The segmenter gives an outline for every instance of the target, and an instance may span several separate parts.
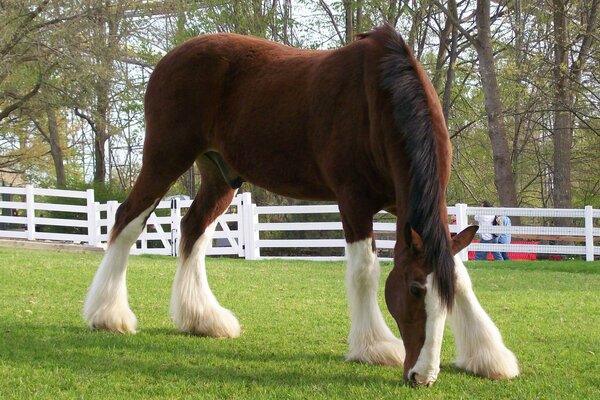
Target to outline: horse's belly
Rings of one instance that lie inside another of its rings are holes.
[[[231,166],[244,180],[277,194],[298,199],[317,200],[335,200],[335,195],[333,191],[324,181],[311,162],[288,152],[269,150],[265,148],[232,146],[223,152],[225,158]]]

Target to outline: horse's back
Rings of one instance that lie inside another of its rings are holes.
[[[171,135],[189,141],[201,151],[211,150],[221,153],[226,161],[247,180],[276,192],[296,197],[334,199],[336,181],[351,178],[348,174],[357,158],[367,158],[368,147],[373,141],[368,137],[373,121],[369,119],[368,88],[376,87],[376,61],[367,54],[371,50],[366,40],[332,51],[297,49],[261,39],[233,34],[213,34],[192,39],[171,51],[159,62],[151,78],[146,95],[146,113],[147,121],[169,111],[176,124],[185,124],[183,131],[177,125]],[[309,186],[314,194],[306,193]]]

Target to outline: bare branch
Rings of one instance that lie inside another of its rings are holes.
[[[583,67],[588,57],[593,40],[593,34],[597,28],[597,15],[600,4],[600,0],[593,0],[588,18],[586,30],[582,41],[579,53],[576,60],[571,67],[570,76],[573,81],[580,82]]]
[[[455,18],[450,11],[437,0],[432,0],[432,3],[442,11],[452,23],[461,33],[474,47],[478,47],[479,45],[478,41],[477,41],[476,37],[472,36],[466,29],[461,26],[461,22]]]
[[[335,30],[340,41],[340,43],[344,43],[344,37],[340,31],[338,26],[335,20],[335,18],[331,10],[328,6],[323,0],[319,0],[319,3],[328,15]]]
[[[50,0],[44,0],[37,8],[27,14],[27,16],[21,23],[17,29],[16,29],[11,38],[5,46],[0,51],[0,58],[5,56],[25,37],[24,32],[29,24],[42,12]]]
[[[36,95],[39,90],[41,86],[41,76],[40,79],[33,89],[25,95],[18,99],[17,101],[10,105],[0,112],[0,121],[7,117],[14,111],[20,107],[31,98]]]
[[[150,69],[154,67],[153,65],[141,59],[133,57],[126,56],[121,58],[121,62],[122,61],[128,64],[135,65]]]
[[[75,115],[85,120],[89,124],[91,128],[95,133],[99,131],[93,119],[89,116],[80,111],[79,108],[75,108],[74,111]]]
[[[41,124],[37,119],[38,118],[32,118],[32,122],[33,122],[37,129],[47,142],[50,143],[50,139],[48,135],[46,133],[43,126]]]

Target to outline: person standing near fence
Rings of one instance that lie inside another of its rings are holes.
[[[493,215],[477,215],[474,217],[480,227],[493,226],[496,217]],[[491,233],[480,233],[480,243],[489,243],[494,244],[498,243],[498,237]],[[487,260],[488,251],[476,251],[475,254],[475,260]],[[494,260],[504,260],[500,252],[492,252]],[[492,207],[491,203],[485,199],[480,206],[485,207]]]
[[[496,225],[507,227],[511,227],[511,219],[507,216],[496,216]],[[511,233],[503,232],[498,237],[498,244],[511,244]],[[504,251],[500,253],[503,260],[507,261],[511,259],[508,257],[508,252]]]

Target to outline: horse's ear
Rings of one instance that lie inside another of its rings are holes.
[[[455,255],[469,245],[473,239],[476,233],[479,228],[477,225],[473,225],[466,228],[452,238],[452,254]]]
[[[422,240],[420,236],[412,227],[409,223],[406,223],[404,229],[404,235],[406,246],[411,251],[416,254],[422,252],[423,247]]]

